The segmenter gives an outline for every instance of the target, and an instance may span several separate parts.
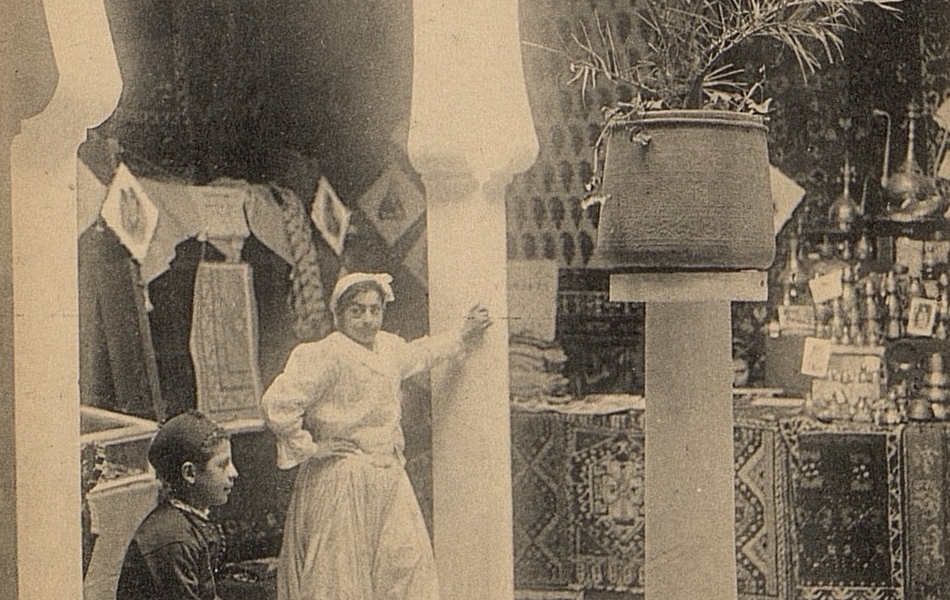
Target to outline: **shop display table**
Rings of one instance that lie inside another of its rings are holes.
[[[857,423],[822,423],[787,409],[737,406],[734,431],[737,581],[739,597],[748,600],[782,599],[819,600],[934,600],[950,594],[950,569],[946,556],[950,525],[950,423],[913,423],[888,427]],[[559,407],[512,406],[512,436],[514,507],[515,584],[518,589],[609,591],[642,596],[644,551],[643,470],[645,439],[641,407],[608,402],[598,406],[575,401]]]

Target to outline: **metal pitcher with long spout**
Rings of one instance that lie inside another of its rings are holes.
[[[909,106],[907,120],[907,150],[904,162],[894,173],[889,173],[889,166],[892,130],[892,120],[890,114],[885,111],[878,109],[873,110],[873,115],[885,117],[887,124],[887,128],[882,169],[881,183],[888,205],[889,213],[894,214],[902,214],[915,208],[915,203],[932,197],[935,192],[934,181],[925,175],[916,160],[914,149],[915,122],[918,115],[915,106]]]

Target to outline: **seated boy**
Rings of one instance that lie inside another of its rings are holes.
[[[116,600],[170,600],[189,599],[214,600],[217,596],[214,577],[223,549],[223,539],[219,528],[208,519],[208,508],[226,503],[238,473],[232,463],[229,434],[207,417],[195,410],[173,417],[160,427],[148,450],[148,459],[162,484],[159,503],[140,524],[127,550],[118,583]]]

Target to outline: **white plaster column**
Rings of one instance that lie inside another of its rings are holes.
[[[736,573],[733,423],[731,344],[731,300],[765,300],[767,296],[766,273],[753,271],[736,273],[650,273],[611,275],[610,301],[645,301],[645,531],[645,595],[648,600],[681,600],[692,599],[733,600],[737,599]]]
[[[415,0],[414,5],[414,68],[412,110],[409,137],[409,156],[426,185],[430,327],[434,333],[456,327],[470,305],[479,301],[491,311],[496,323],[487,333],[484,345],[471,356],[460,371],[441,370],[434,373],[432,394],[433,436],[434,546],[444,600],[481,600],[510,599],[513,595],[510,429],[506,312],[506,220],[504,190],[514,174],[528,168],[535,160],[538,146],[527,102],[522,68],[517,0]]]
[[[19,599],[81,598],[78,348],[76,199],[77,147],[86,137],[86,128],[97,125],[113,111],[121,92],[121,80],[102,1],[44,0],[44,7],[59,75],[58,87],[45,111],[23,123],[11,147],[15,333],[15,392]]]

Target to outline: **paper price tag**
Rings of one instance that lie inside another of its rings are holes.
[[[843,291],[842,282],[842,270],[838,269],[825,275],[820,276],[813,279],[809,282],[809,286],[813,300],[816,304],[829,301],[842,296]]]
[[[814,306],[796,305],[794,306],[782,306],[778,308],[778,313],[779,323],[782,331],[804,331],[813,334],[815,327]]]
[[[810,337],[805,339],[802,358],[801,371],[803,375],[815,377],[823,377],[827,376],[831,353],[831,344],[830,340]]]
[[[940,295],[940,290],[937,281],[931,280],[927,280],[923,282],[924,291],[924,295],[928,298],[936,298]]]

